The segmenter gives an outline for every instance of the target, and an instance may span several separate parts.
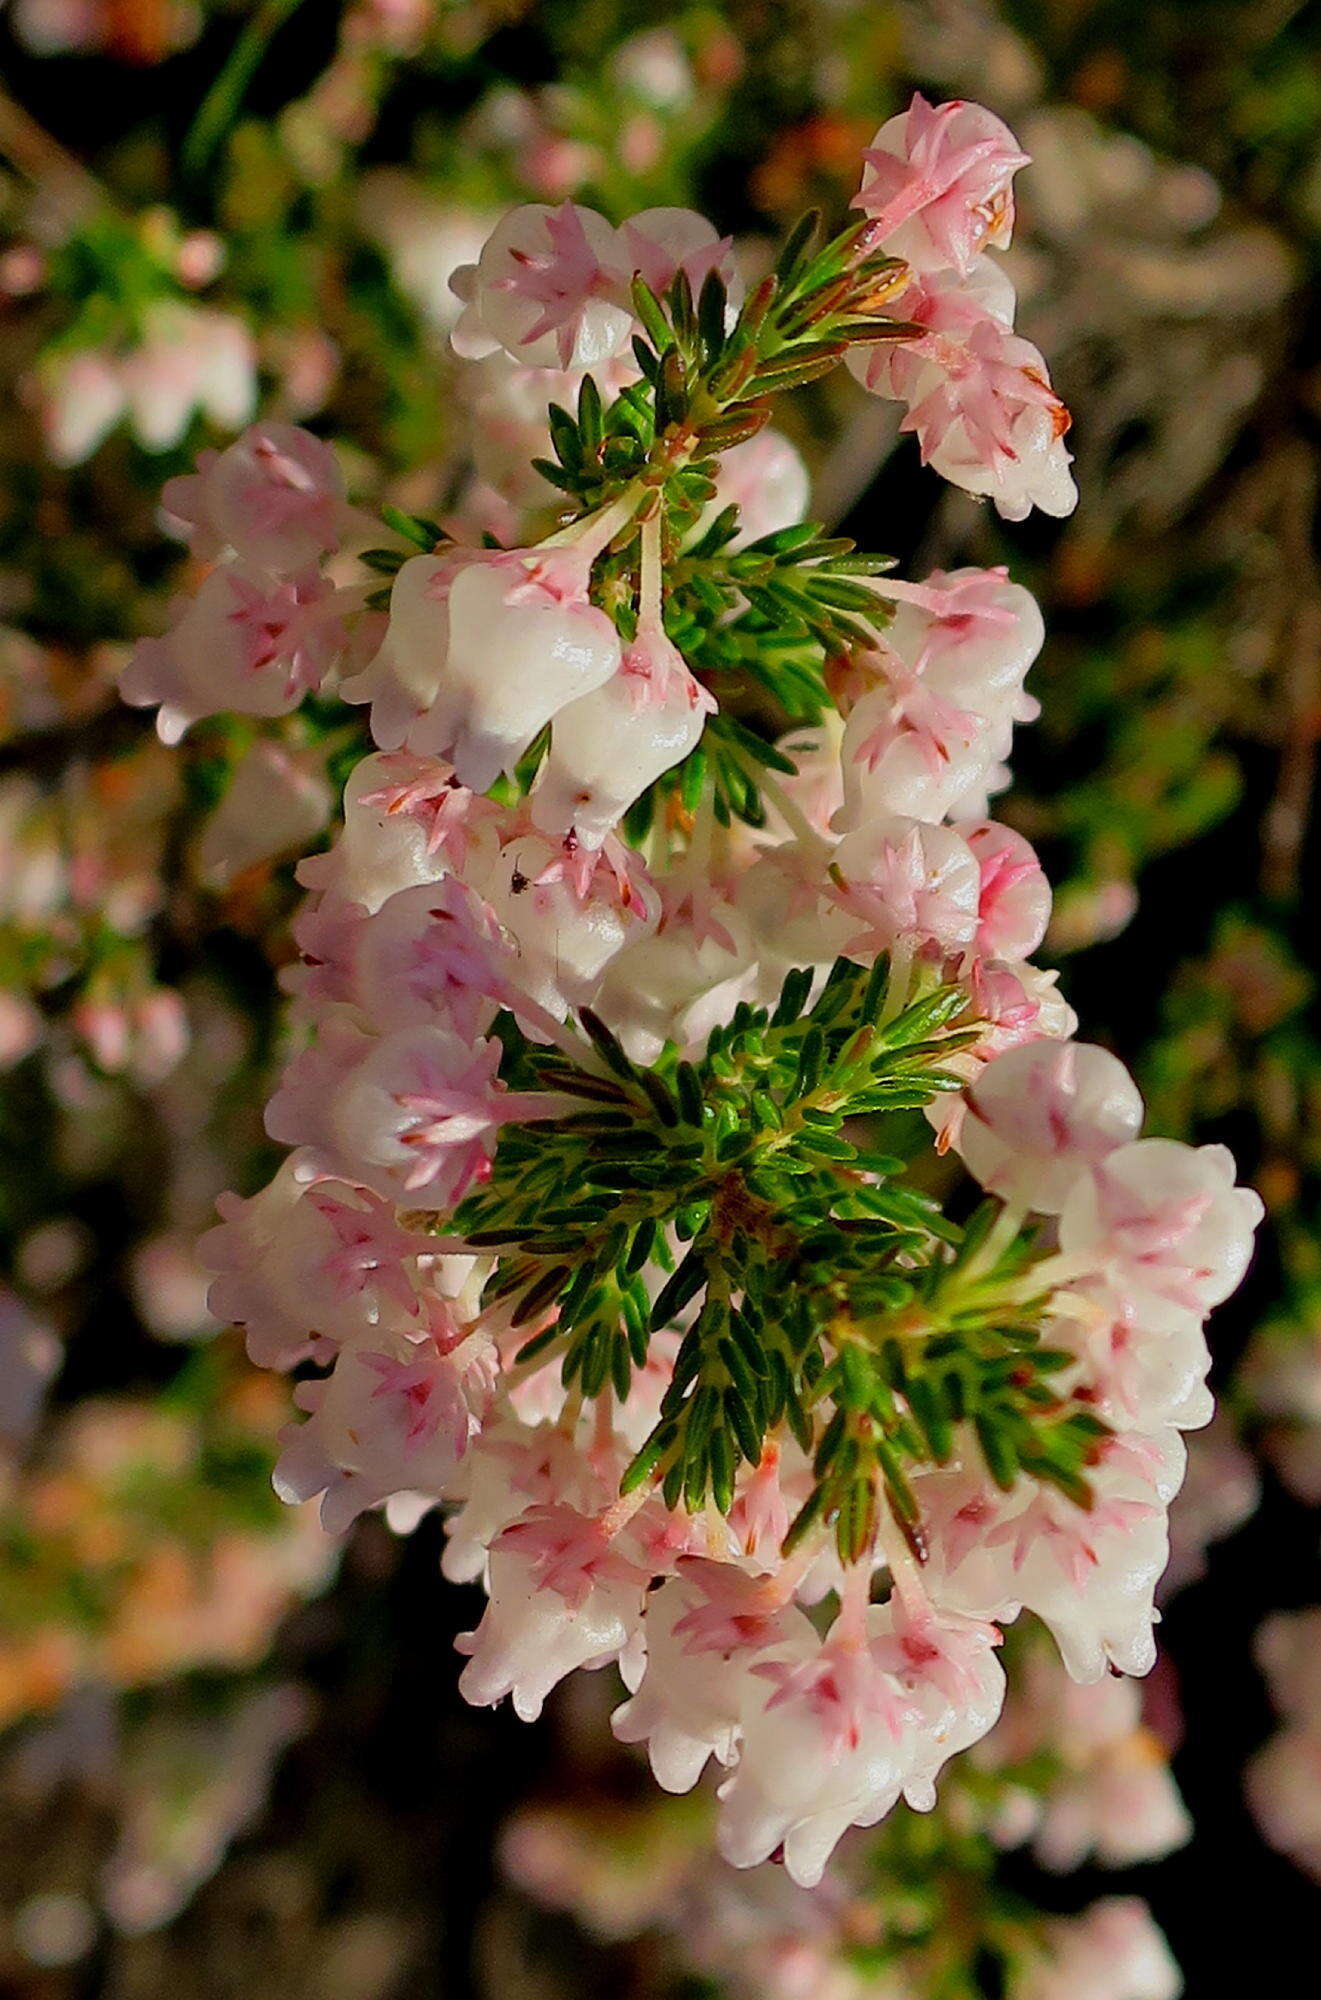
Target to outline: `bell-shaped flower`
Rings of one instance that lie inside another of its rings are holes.
[[[1006,1991],[1006,2000],[1178,2000],[1183,1990],[1183,1977],[1146,1904],[1139,1897],[1107,1897],[1076,1917],[1056,1918],[1046,1924],[1036,1949],[1023,1952],[1016,1960]]]
[[[279,580],[250,565],[236,561],[215,566],[194,596],[176,605],[176,619],[166,636],[140,640],[121,676],[120,692],[130,706],[158,706],[157,730],[165,742],[175,743],[194,721],[225,711],[268,718],[290,713],[308,692],[315,691],[344,651],[349,638],[333,585],[312,571]]]
[[[317,751],[296,752],[273,740],[258,738],[239,760],[222,799],[205,824],[197,848],[198,868],[211,885],[219,885],[274,858],[304,849],[321,834],[332,814],[332,794],[326,778],[324,755]]]
[[[1230,1295],[1242,1280],[1251,1259],[1254,1233],[1265,1209],[1255,1190],[1234,1185],[1235,1166],[1230,1152],[1222,1146],[1189,1147],[1177,1141],[1155,1138],[1136,1141],[1108,1154],[1071,1189],[1061,1215],[1060,1240],[1066,1255],[1094,1256],[1098,1266],[1144,1315],[1149,1300],[1158,1312],[1164,1303],[1203,1316]]]
[[[1321,1727],[1292,1722],[1276,1732],[1251,1758],[1245,1770],[1245,1793],[1259,1832],[1269,1846],[1288,1857],[1315,1880],[1321,1878]]]
[[[1008,1495],[987,1494],[979,1504],[970,1494],[945,1532],[932,1530],[931,1595],[942,1606],[1001,1622],[1027,1607],[1051,1629],[1068,1674],[1082,1682],[1099,1680],[1110,1667],[1129,1674],[1146,1674],[1154,1663],[1155,1588],[1168,1560],[1168,1506],[1182,1479],[1187,1456],[1178,1432],[1169,1428],[1148,1436],[1132,1434],[1107,1440],[1087,1474],[1094,1498],[1086,1510],[1054,1488],[1021,1477]]]
[[[381,750],[398,751],[414,722],[434,704],[446,669],[450,634],[449,595],[451,584],[463,563],[473,561],[472,552],[449,550],[442,554],[419,554],[408,559],[397,572],[391,590],[388,622],[379,651],[363,670],[343,682],[341,692],[349,703],[370,703],[372,738]]]
[[[1051,907],[1051,887],[1032,846],[1022,835],[993,821],[959,825],[955,828],[973,852],[981,873],[976,950],[986,958],[1012,962],[1026,959],[1040,945],[1046,933]]]
[[[1121,1868],[1164,1858],[1192,1838],[1192,1822],[1159,1743],[1146,1731],[1135,1730],[1118,1743],[1104,1747],[1082,1771],[1066,1772],[1050,1790],[1034,1844],[1035,1857],[1052,1872],[1073,1872],[1091,1858],[1106,1868]],[[1132,1685],[1118,1680],[1111,1685]]]
[[[984,781],[1000,750],[999,734],[990,734],[984,717],[943,697],[925,677],[888,648],[872,655],[880,677],[875,687],[856,702],[848,716],[841,751],[844,803],[834,823],[840,833],[854,830],[879,817],[897,814],[933,822],[943,819],[954,803]]]
[[[550,749],[531,802],[534,823],[551,834],[572,834],[585,848],[597,849],[634,802],[667,771],[687,757],[700,741],[707,715],[715,710],[715,700],[689,670],[681,654],[658,626],[643,625],[623,653],[620,669],[607,682],[558,711],[553,725]]]
[[[241,559],[276,574],[295,575],[312,566],[340,544],[345,512],[343,478],[332,448],[303,428],[275,420],[252,425],[224,451],[201,453],[196,471],[168,481],[161,500],[166,515],[185,532],[195,555],[210,560],[229,548]]]
[[[396,1318],[419,1315],[420,1257],[428,1253],[431,1242],[400,1227],[394,1206],[364,1189],[326,1180],[309,1187],[298,1181],[287,1161],[266,1188],[247,1200],[223,1193],[217,1201],[221,1222],[203,1237],[198,1252],[204,1266],[216,1273],[208,1294],[208,1308],[217,1319],[244,1327],[250,1357],[257,1366],[289,1368],[312,1352],[370,1330],[391,1312]]]
[[[1268,1685],[1273,1703],[1284,1715],[1302,1718],[1321,1717],[1321,1605],[1299,1611],[1272,1613],[1258,1630],[1253,1646],[1254,1658]]]
[[[888,645],[916,667],[944,699],[990,719],[1016,713],[1025,677],[1044,641],[1044,625],[1038,604],[1026,589],[1010,581],[1003,567],[932,572],[920,585],[903,585],[887,579],[880,588],[893,591],[896,603],[884,636]]]
[[[536,1115],[535,1106],[502,1091],[498,1081],[499,1045],[490,1041],[471,1042],[442,1026],[418,1026],[381,1037],[366,1035],[345,1020],[329,1019],[313,1045],[292,1059],[266,1112],[270,1136],[299,1148],[295,1169],[306,1180],[329,1175],[359,1183],[382,1195],[408,1199],[413,1206],[448,1209],[488,1173],[500,1124],[508,1117]]]
[[[984,107],[956,99],[934,107],[917,93],[906,110],[880,128],[866,153],[863,181],[854,203],[876,226],[885,250],[922,272],[950,267],[964,275],[984,248],[1008,246],[1014,222],[1013,175],[1029,161],[1004,123]]]
[[[659,299],[664,296],[676,275],[682,270],[696,301],[709,274],[716,272],[724,280],[731,307],[731,318],[742,296],[742,279],[734,257],[731,237],[721,237],[710,222],[694,210],[681,207],[658,207],[636,213],[624,221],[618,232],[618,261],[621,271],[629,277],[636,273]]]
[[[239,318],[227,312],[181,300],[160,299],[146,310],[140,342],[123,356],[119,364],[130,426],[145,450],[167,451],[180,443],[195,412],[199,411],[222,430],[236,430],[251,419],[257,395],[256,347],[249,329]]]
[[[596,1670],[617,1660],[638,1634],[648,1574],[610,1539],[600,1520],[586,1517],[565,1504],[533,1507],[503,1530],[490,1551],[489,1602],[477,1630],[459,1637],[458,1648],[470,1657],[459,1681],[462,1694],[476,1706],[489,1706],[510,1695],[519,1718],[535,1721],[550,1690],[574,1669]]]
[[[726,1860],[738,1867],[756,1866],[781,1848],[788,1873],[800,1886],[815,1887],[836,1844],[850,1826],[873,1826],[896,1804],[913,1764],[912,1730],[919,1711],[901,1683],[875,1660],[863,1635],[841,1634],[837,1626],[825,1641],[807,1634],[752,1670],[762,1688],[745,1702],[739,1763],[719,1789],[718,1845]]]
[[[977,258],[964,278],[950,270],[916,275],[887,304],[893,316],[925,330],[904,341],[890,340],[871,348],[859,342],[846,354],[846,366],[870,393],[895,400],[908,401],[926,355],[963,342],[987,316],[1009,331],[1014,327],[1018,301],[1012,280],[997,259],[987,256]],[[927,335],[934,332],[943,336],[940,344],[929,342]]]
[[[1100,1415],[1118,1427],[1172,1424],[1183,1430],[1198,1429],[1212,1421],[1216,1404],[1206,1381],[1211,1361],[1201,1314],[1147,1295],[1137,1304],[1119,1283],[1103,1278],[1078,1282],[1054,1294],[1051,1339],[1080,1358],[1081,1380]]]
[[[670,897],[658,928],[625,946],[609,964],[594,1007],[620,1037],[633,1060],[652,1063],[668,1039],[683,1047],[703,1043],[712,1025],[727,1018],[739,1000],[749,998],[758,975],[757,952],[747,918],[715,889]]]
[[[493,1384],[490,1350],[479,1335],[448,1353],[430,1334],[417,1339],[382,1327],[343,1344],[328,1377],[300,1384],[294,1395],[308,1420],[284,1430],[273,1482],[283,1499],[301,1501],[322,1493],[321,1519],[328,1532],[340,1533],[361,1513],[405,1490],[443,1497],[479,1424]]]
[[[465,306],[451,337],[457,354],[477,360],[501,345],[515,360],[546,368],[587,369],[611,359],[626,347],[633,332],[633,314],[620,281],[623,258],[618,232],[595,211],[566,201],[558,208],[533,203],[509,211],[488,238],[475,265],[456,271],[452,285]]]
[[[944,1763],[984,1737],[1000,1715],[1005,1693],[1005,1674],[996,1655],[1002,1637],[994,1624],[925,1606],[914,1609],[893,1592],[888,1602],[869,1612],[868,1629],[872,1660],[894,1678],[912,1702],[916,1713],[912,1762],[904,1782],[904,1798],[916,1810],[930,1810],[935,1804],[935,1780]]]
[[[349,993],[373,1029],[382,1033],[431,1022],[446,1026],[468,1041],[486,1033],[507,992],[515,969],[513,956],[490,904],[456,876],[447,876],[438,882],[401,890],[354,931]]]
[[[965,951],[975,939],[980,895],[980,869],[966,842],[951,829],[896,814],[871,820],[843,837],[835,851],[832,870],[837,904],[857,926],[849,947],[872,955],[901,946],[912,952],[932,949],[943,955]]]
[[[711,1756],[726,1767],[733,1763],[752,1669],[779,1648],[808,1645],[813,1635],[804,1613],[786,1603],[774,1576],[755,1575],[735,1565],[697,1557],[681,1558],[677,1574],[647,1598],[645,1621],[646,1665],[630,1699],[614,1712],[611,1725],[621,1742],[647,1744],[652,1770],[665,1791],[690,1791]]]
[[[603,685],[620,667],[622,646],[612,621],[589,598],[590,561],[584,552],[571,547],[507,552],[465,565],[455,573],[449,592],[449,638],[427,711],[412,725],[408,741],[413,750],[449,758],[462,782],[478,792],[486,791],[502,771],[511,772],[542,729],[564,706]]]
[[[1012,331],[1012,291],[1001,277],[987,273],[984,259],[963,281],[949,271],[915,282],[894,303],[894,311],[925,330],[907,342],[859,351],[849,366],[872,392],[897,398],[908,406],[899,428],[916,433],[923,458],[943,477],[970,493],[991,497],[1004,519],[1024,519],[1033,506],[1058,517],[1071,513],[1077,498],[1064,439],[1071,419],[1052,387],[1044,360],[1035,346]]]
[[[484,1427],[478,1445],[466,1457],[457,1479],[455,1497],[460,1503],[444,1522],[447,1541],[442,1561],[443,1574],[453,1582],[470,1582],[486,1577],[490,1548],[504,1529],[530,1509],[566,1501],[585,1517],[602,1512],[616,1493],[582,1451],[575,1436],[554,1421],[523,1422],[497,1405]]]
[[[474,847],[494,845],[494,829],[502,816],[499,806],[461,785],[451,767],[435,760],[404,753],[369,755],[356,764],[345,785],[342,829],[328,853],[308,857],[298,866],[298,880],[328,901],[356,904],[370,914],[399,890],[469,869]]]
[[[37,382],[45,449],[53,463],[60,467],[80,464],[94,452],[124,415],[126,404],[125,385],[111,355],[92,349],[47,353],[39,368]]]
[[[1040,1040],[1006,1051],[985,1067],[965,1096],[966,1112],[955,1143],[969,1170],[985,1190],[1043,1214],[1058,1213],[1090,1169],[1137,1135],[1144,1108],[1136,1085],[1119,1059],[1095,1045]]]
[[[594,850],[533,831],[506,841],[482,878],[485,897],[514,943],[509,983],[560,1020],[573,1008],[593,1004],[607,970],[623,948],[648,936],[659,919],[659,900],[645,868],[633,853],[612,840]]]
[[[818,851],[792,839],[763,849],[733,884],[732,903],[751,941],[763,980],[778,990],[786,971],[795,966],[829,964],[846,946],[856,925],[844,911],[834,908],[823,891],[822,864],[831,851],[827,842]]]
[[[1033,507],[1056,518],[1070,514],[1077,503],[1077,491],[1069,469],[1071,458],[1063,443],[1071,419],[1051,386],[1044,361],[1035,346],[988,316],[974,327],[965,342],[935,343],[914,378],[907,412],[899,428],[917,434],[923,460],[951,483],[974,495],[990,497],[1004,519],[1023,520]]]

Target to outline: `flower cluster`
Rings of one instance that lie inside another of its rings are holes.
[[[991,1793],[989,1830],[998,1844],[1007,1847],[1031,1840],[1036,1859],[1054,1871],[1069,1872],[1089,1861],[1113,1869],[1161,1858],[1191,1838],[1192,1823],[1169,1768],[1167,1748],[1143,1717],[1143,1688],[1133,1679],[1114,1675],[1086,1685],[1072,1681],[1043,1635],[1029,1633],[1000,1721],[969,1760],[977,1772],[993,1772],[1004,1781]]]
[[[227,431],[249,420],[257,400],[256,360],[250,335],[238,317],[212,307],[164,298],[147,308],[135,338],[117,350],[89,345],[55,351],[46,358],[37,384],[48,451],[55,464],[70,465],[84,461],[119,423],[126,423],[144,449],[158,453],[180,444],[196,412]]]
[[[166,637],[141,642],[121,681],[121,694],[131,704],[156,707],[159,734],[171,743],[193,722],[226,710],[265,718],[289,714],[337,668],[365,629],[360,622],[350,629],[347,610],[361,611],[364,593],[338,590],[321,572],[320,559],[339,545],[345,529],[341,479],[333,452],[308,432],[286,424],[254,425],[222,452],[205,454],[197,472],[168,483],[163,498],[167,513],[210,566],[197,592],[177,606],[175,622]]]
[[[1008,245],[1013,223],[1012,175],[1027,159],[1001,121],[977,105],[956,101],[934,108],[917,95],[907,111],[883,126],[865,155],[866,169],[857,202],[908,268],[894,308],[913,323],[913,336],[896,348],[863,350],[854,369],[867,388],[905,404],[901,428],[917,435],[923,460],[958,487],[992,497],[1002,516],[1022,520],[1034,506],[1053,516],[1069,513],[1077,499],[1062,441],[1070,423],[1035,346],[1014,332],[1014,287],[987,251]]]
[[[573,204],[515,209],[457,278],[456,344],[513,380],[547,442],[535,469],[559,515],[541,538],[495,547],[392,514],[393,544],[364,551],[372,585],[332,583],[322,564],[356,535],[329,454],[301,433],[259,426],[166,499],[212,567],[166,639],[143,642],[123,682],[170,736],[218,709],[278,716],[316,689],[367,711],[374,746],[349,775],[339,837],[301,865],[289,1059],[266,1119],[290,1157],[264,1192],[227,1202],[207,1246],[216,1315],[241,1323],[258,1365],[301,1370],[275,1482],[337,1529],[378,1506],[403,1530],[437,1502],[447,1509],[446,1573],[487,1587],[460,1686],[529,1718],[572,1670],[617,1666],[629,1693],[613,1722],[674,1792],[721,1767],[719,1846],[738,1867],[781,1853],[796,1883],[815,1885],[843,1832],[933,1801],[941,1767],[991,1730],[1004,1700],[1001,1629],[1027,1607],[1048,1625],[1075,1680],[1147,1671],[1184,1430],[1209,1419],[1203,1322],[1245,1271],[1260,1206],[1222,1150],[1141,1138],[1140,1095],[1116,1058],[1072,1039],[1074,1019],[1033,959],[1051,896],[1030,844],[989,817],[1043,630],[1034,602],[998,568],[892,580],[886,564],[777,511],[798,499],[790,473],[768,499],[737,454],[765,450],[772,397],[858,356],[867,383],[905,401],[927,458],[1010,515],[1071,504],[1062,413],[983,253],[1008,240],[1018,148],[989,113],[919,101],[868,152],[857,223],[824,244],[808,224],[746,292],[728,243],[687,210],[646,211],[617,227]],[[987,1196],[966,1222],[951,1190],[953,1152]]]
[[[1256,1657],[1283,1722],[1249,1764],[1246,1779],[1249,1804],[1265,1839],[1314,1878],[1321,1878],[1321,1809],[1318,1805],[1317,1777],[1321,1767],[1321,1668],[1318,1664],[1317,1642],[1321,1635],[1321,1609],[1314,1606],[1299,1611],[1274,1613],[1256,1634]]]
[[[1042,2000],[1070,2000],[1079,1989],[1100,2000],[1175,1993],[1178,1980],[1162,1938],[1138,1899],[1107,1897],[1069,1922],[1033,1909],[997,1876],[999,1850],[1033,1837],[1037,1858],[1049,1868],[1124,1868],[1160,1857],[1189,1837],[1192,1828],[1168,1769],[1165,1743],[1139,1718],[1145,1705],[1160,1713],[1164,1732],[1176,1726],[1169,1683],[1148,1690],[1121,1675],[1083,1686],[1070,1681],[1041,1628],[1019,1627],[1009,1642],[1009,1696],[997,1727],[947,1776],[936,1811],[919,1817],[900,1808],[877,1834],[843,1841],[820,1884],[806,1891],[772,1863],[739,1872],[711,1859],[713,1799],[631,1791],[619,1770],[601,1766],[594,1701],[579,1701],[560,1721],[571,1734],[575,1790],[519,1806],[501,1834],[500,1862],[512,1883],[541,1906],[571,1913],[590,1934],[614,1942],[644,1938],[672,1964],[715,1982],[734,1999],[918,2000],[933,1993],[1027,1992]]]

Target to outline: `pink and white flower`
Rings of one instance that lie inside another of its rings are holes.
[[[332,449],[307,431],[289,424],[271,421],[254,424],[222,452],[202,453],[195,472],[168,481],[162,493],[163,512],[183,531],[197,556],[211,560],[229,550],[241,560],[281,575],[296,576],[338,546],[343,532],[345,509],[343,477]]]
[[[195,721],[227,710],[267,718],[287,714],[320,685],[343,655],[350,638],[334,587],[314,570],[280,579],[238,560],[215,566],[194,596],[176,605],[176,621],[167,636],[140,640],[119,681],[122,698],[131,705],[158,707],[157,728],[164,742],[176,742]]]
[[[631,307],[620,301],[620,270],[624,262],[618,234],[596,211],[566,201],[557,208],[534,204],[510,210],[487,239],[476,264],[457,270],[452,284],[464,308],[451,336],[457,353],[477,359],[501,345],[516,360],[542,367],[589,368],[613,358],[625,348],[634,328]]]
[[[1137,1087],[1119,1060],[1098,1046],[1070,1042],[1036,1042],[1007,1051],[984,1069],[966,1094],[966,1114],[955,1142],[969,1170],[985,1189],[1043,1213],[1059,1213],[1076,1183],[1117,1149],[1136,1136],[1144,1111]]]
[[[501,1531],[490,1552],[489,1603],[477,1630],[456,1642],[470,1659],[460,1678],[460,1689],[475,1706],[488,1706],[511,1694],[515,1711],[523,1720],[535,1720],[550,1689],[575,1669],[597,1670],[619,1659],[638,1633],[648,1573],[613,1543],[602,1523],[558,1504],[532,1508]]]
[[[1012,177],[1028,160],[1003,122],[981,106],[954,99],[935,108],[917,93],[908,108],[881,127],[864,156],[866,167],[855,203],[875,225],[887,251],[920,271],[952,268],[965,277],[975,258],[987,247],[1007,248],[1014,221]]]
[[[640,795],[696,748],[716,701],[689,670],[680,653],[660,628],[641,625],[634,640],[624,648],[619,669],[609,681],[558,710],[553,724],[550,750],[531,801],[535,823],[549,833],[571,834],[590,850],[598,847]]]

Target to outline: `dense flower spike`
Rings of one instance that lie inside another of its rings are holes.
[[[456,348],[475,362],[507,547],[391,513],[364,587],[320,574],[359,532],[327,448],[282,424],[259,426],[166,495],[210,571],[167,639],[143,642],[123,684],[172,733],[224,707],[271,717],[337,685],[362,745],[333,847],[301,864],[289,1059],[266,1120],[292,1157],[263,1194],[226,1203],[208,1245],[215,1311],[242,1324],[258,1364],[304,1369],[276,1483],[338,1527],[374,1507],[402,1529],[436,1502],[447,1510],[446,1574],[486,1584],[488,1607],[462,1642],[464,1694],[532,1717],[566,1674],[617,1666],[628,1690],[614,1726],[675,1792],[719,1765],[718,1845],[741,1868],[780,1854],[797,1884],[816,1884],[840,1836],[908,1804],[929,1811],[944,1766],[993,1730],[1005,1696],[1001,1630],[1026,1607],[1049,1628],[1065,1671],[1106,1706],[1107,1671],[1147,1672],[1185,1430],[1210,1418],[1203,1320],[1243,1276],[1260,1207],[1223,1152],[1140,1138],[1142,1100],[1115,1056],[1072,1040],[1073,1017],[1037,967],[1051,890],[1028,841],[990,818],[1044,632],[1034,601],[999,568],[904,580],[806,523],[802,463],[765,424],[771,396],[849,357],[868,386],[901,399],[928,461],[1009,516],[1072,505],[1061,410],[988,253],[1008,242],[1018,147],[990,113],[918,100],[867,152],[858,226],[823,245],[801,230],[745,302],[728,243],[688,210],[651,210],[615,225],[574,203],[514,210],[457,277]],[[1151,2000],[1165,2000],[1163,1947],[1118,1903],[1049,1940],[1081,1992],[1116,1953]],[[1056,1810],[1053,1848],[1123,1847],[1110,1794]],[[963,1225],[924,1190],[952,1147],[988,1197]],[[1108,1778],[1121,1801],[1139,1781],[1115,1749]],[[1171,1844],[1183,1822],[1167,1786],[1157,1788]],[[1022,1965],[1017,1991],[1042,1992],[1040,1965]],[[766,740],[767,694],[785,734]]]

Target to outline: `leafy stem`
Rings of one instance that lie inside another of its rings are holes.
[[[1041,1343],[1046,1297],[1030,1290],[1035,1241],[991,1202],[962,1230],[908,1182],[904,1119],[959,1083],[948,1061],[978,1039],[963,987],[920,974],[916,993],[890,998],[891,967],[839,960],[821,987],[807,969],[789,973],[773,1010],[740,1006],[695,1061],[667,1051],[651,1069],[636,1064],[590,1009],[579,1016],[595,1065],[583,1071],[563,1048],[530,1045],[509,1020],[502,1030],[510,1085],[577,1098],[580,1110],[503,1133],[489,1183],[461,1207],[453,1226],[475,1247],[502,1251],[487,1296],[529,1333],[519,1360],[558,1358],[564,1383],[585,1399],[627,1396],[659,1333],[680,1334],[660,1417],[623,1476],[624,1493],[656,1481],[669,1505],[730,1507],[739,1463],[755,1466],[782,1424],[813,1462],[813,1489],[789,1536],[832,1525],[842,1558],[853,1562],[871,1539],[882,1494],[917,1554],[924,1544],[912,1468],[949,1463],[958,1437],[971,1438],[1000,1485],[1027,1473],[1087,1502],[1085,1471],[1106,1428],[1055,1386],[1068,1358]]]

